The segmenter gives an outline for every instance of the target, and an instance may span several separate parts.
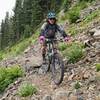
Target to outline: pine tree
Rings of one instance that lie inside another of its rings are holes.
[[[17,0],[15,5],[14,14],[13,20],[15,21],[13,21],[14,23],[13,22],[14,27],[15,39],[16,41],[20,39],[24,29],[22,21],[23,21],[23,13],[22,4],[22,0]]]
[[[32,23],[31,24],[34,30],[35,26],[39,25],[43,18],[43,11],[40,5],[40,1],[42,0],[33,0],[32,5]]]
[[[0,36],[0,49],[3,49],[2,45],[3,47],[3,40],[4,36],[3,38],[4,30],[4,21],[3,19],[1,23]]]
[[[31,34],[29,33],[32,33],[31,27],[32,13],[32,1],[34,0],[24,0],[23,5],[23,9],[24,15],[23,13],[24,17],[23,20],[24,18],[24,31],[23,34],[24,32],[23,36],[26,38],[30,36]]]
[[[4,21],[2,21],[1,28],[1,34],[2,32],[1,37],[2,37],[1,40],[1,45],[2,47],[1,48],[7,47],[9,43],[9,14],[10,13],[6,12],[6,16]]]

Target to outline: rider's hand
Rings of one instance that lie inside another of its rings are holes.
[[[70,41],[71,38],[68,36],[64,38],[65,43],[66,42]]]
[[[45,37],[44,36],[40,36],[39,39],[40,44],[43,44],[44,40],[45,42]]]
[[[70,36],[66,37],[65,36],[64,40],[67,44],[71,44],[72,42],[72,40]]]

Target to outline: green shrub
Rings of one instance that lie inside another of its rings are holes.
[[[18,90],[18,95],[22,96],[23,97],[29,96],[33,94],[36,94],[37,92],[37,87],[32,85],[33,84],[28,83],[25,83],[21,84],[21,85]]]
[[[99,15],[100,15],[100,12],[98,11],[94,11],[96,12],[93,12],[89,15],[84,18],[84,22],[89,22],[93,20],[93,19]]]
[[[83,55],[84,54],[83,49],[83,45],[78,43],[74,43],[70,45],[69,45],[65,51],[64,50],[63,55],[67,58],[69,63],[74,63],[78,61]]]
[[[12,83],[12,81],[13,83],[15,79],[22,76],[23,74],[23,73],[22,69],[18,66],[14,66],[10,68],[5,68],[1,67],[0,70],[0,93],[4,91],[6,88],[7,86],[8,88],[8,85]]]
[[[21,67],[17,66],[13,67],[11,67],[7,68],[7,72],[9,77],[12,79],[14,79],[22,76],[23,74],[23,69],[22,71]]]
[[[77,81],[75,84],[74,88],[77,89],[79,89],[81,87],[79,82]]]
[[[67,44],[63,42],[64,43],[60,43],[58,47],[60,51],[64,51],[67,47]]]
[[[97,72],[100,71],[100,63],[96,64],[96,70]]]
[[[18,44],[13,48],[12,47],[12,51],[13,51],[15,55],[17,55],[24,51],[29,45],[29,41],[25,40],[24,41]]]
[[[0,82],[4,80],[6,78],[7,70],[6,69],[1,67],[0,70]]]
[[[67,13],[68,18],[70,23],[75,23],[80,17],[80,13],[82,9],[86,8],[89,4],[88,2],[96,1],[94,0],[79,0],[79,1],[76,5],[71,8],[73,9],[70,9]]]
[[[87,7],[88,6],[87,2],[85,2],[84,0],[80,2],[75,6],[80,7],[80,11],[81,10]]]
[[[69,18],[69,22],[71,23],[75,23],[79,18],[80,14],[78,9],[73,9],[68,13],[69,15],[68,14]]]

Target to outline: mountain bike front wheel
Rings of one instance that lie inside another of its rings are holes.
[[[52,78],[55,84],[58,85],[61,83],[62,83],[64,75],[64,64],[62,58],[59,54],[55,54],[52,58],[51,66],[52,74]]]

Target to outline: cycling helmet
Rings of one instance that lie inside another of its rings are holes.
[[[53,12],[49,12],[47,16],[48,19],[52,18],[56,18],[56,14]]]

